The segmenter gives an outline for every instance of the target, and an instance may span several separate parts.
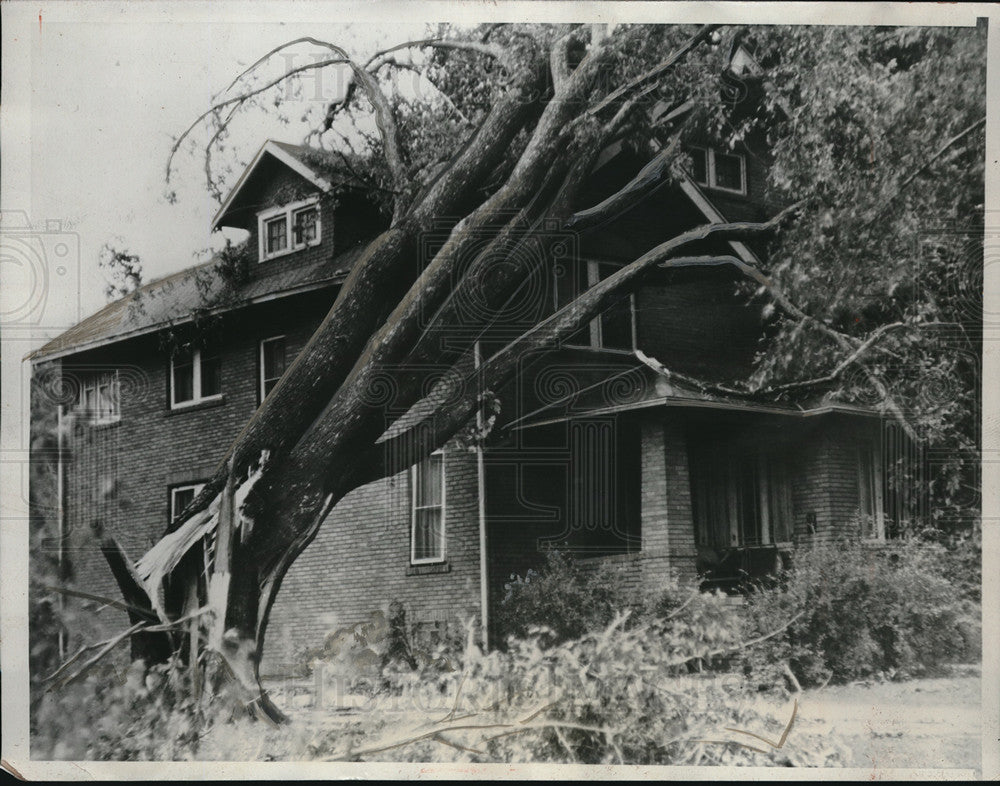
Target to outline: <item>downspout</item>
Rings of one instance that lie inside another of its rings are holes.
[[[63,448],[63,404],[60,403],[57,408],[57,555],[58,581],[62,582],[64,574],[64,563],[65,507],[64,500],[65,494]],[[66,654],[65,630],[62,625],[65,614],[65,597],[62,593],[58,593],[59,624],[58,635],[58,650],[60,661],[64,661]]]
[[[488,624],[488,599],[487,540],[485,494],[485,477],[484,454],[481,435],[476,442],[477,472],[477,488],[479,543],[479,568],[481,616],[481,634],[483,651],[487,650],[489,645]],[[476,412],[476,422],[477,434],[482,435],[484,426],[482,407],[480,404]],[[474,345],[474,366],[478,370],[481,364],[481,351],[478,339]]]

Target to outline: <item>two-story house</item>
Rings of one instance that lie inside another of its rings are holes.
[[[854,533],[885,539],[902,510],[892,505],[884,472],[889,433],[877,412],[825,400],[793,406],[711,394],[658,371],[659,366],[713,381],[746,375],[762,332],[763,315],[735,294],[736,272],[716,270],[659,274],[555,351],[524,359],[524,370],[500,395],[500,415],[485,444],[475,449],[453,442],[409,470],[359,488],[342,500],[287,575],[272,614],[265,668],[288,661],[296,650],[321,643],[326,633],[398,601],[412,623],[441,625],[472,614],[488,631],[511,575],[538,565],[550,545],[566,549],[583,558],[617,561],[635,582],[654,582],[673,576],[730,586],[741,576],[765,573],[800,543]],[[213,228],[238,227],[249,233],[240,274],[214,261],[147,284],[81,322],[33,353],[35,376],[61,414],[67,441],[59,466],[61,548],[73,569],[77,585],[96,595],[117,597],[117,590],[88,525],[96,520],[115,534],[133,559],[148,550],[192,497],[331,306],[347,271],[386,221],[364,195],[315,166],[316,151],[268,141],[243,173],[214,219]],[[535,291],[543,311],[554,309],[619,266],[684,229],[708,222],[765,216],[763,163],[738,149],[692,147],[693,172],[678,185],[660,189],[595,232],[568,233]],[[585,204],[593,204],[629,179],[646,159],[625,148],[608,151],[593,174]],[[726,249],[756,264],[755,249],[736,241]]]

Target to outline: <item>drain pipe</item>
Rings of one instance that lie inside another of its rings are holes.
[[[485,496],[485,479],[484,452],[481,437],[476,443],[477,471],[477,487],[479,546],[479,566],[481,617],[481,628],[482,646],[485,653],[489,645],[488,622],[488,597],[487,542]],[[484,424],[481,401],[476,413],[477,434],[482,435]],[[479,340],[474,343],[474,364],[477,371],[481,364],[481,352]],[[477,385],[481,384],[477,378]]]
[[[63,404],[59,403],[57,409],[57,544],[57,554],[58,580],[61,585],[64,575],[64,566],[65,506],[64,499],[65,495],[63,445],[64,436],[63,431]],[[58,592],[59,624],[57,645],[60,661],[64,661],[66,654],[66,640],[65,631],[62,624],[65,614],[65,596]]]

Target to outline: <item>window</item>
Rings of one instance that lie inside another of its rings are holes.
[[[170,489],[170,518],[171,524],[176,521],[204,487],[204,482],[185,485],[175,486]],[[215,541],[214,533],[210,532],[201,538],[200,546],[202,561],[202,570],[199,578],[200,592],[206,592],[211,578],[214,557]]]
[[[693,510],[698,544],[715,548],[753,546],[787,543],[792,540],[792,517],[790,487],[787,462],[781,455],[758,448],[721,444],[691,446],[690,465]]]
[[[626,351],[632,351],[635,345],[634,296],[629,295],[611,306],[589,324],[565,341],[567,345]],[[554,271],[555,281],[554,289],[556,309],[564,307],[589,288],[612,275],[619,269],[619,265],[589,261],[581,264],[565,263],[556,264]]]
[[[293,203],[258,214],[259,248],[259,257],[261,261],[286,254],[318,243],[321,238],[321,225],[317,198]]]
[[[195,483],[195,484],[176,486],[170,489],[170,518],[171,522],[176,521],[186,508],[195,498],[205,485],[204,483]]]
[[[692,168],[691,175],[694,181],[703,186],[742,194],[746,194],[746,176],[745,159],[741,154],[727,153],[710,148],[692,147],[689,151],[692,158]]]
[[[260,397],[262,402],[281,377],[286,369],[286,349],[284,336],[279,336],[260,341]]]
[[[175,408],[194,404],[207,400],[217,399],[221,397],[221,359],[215,350],[195,349],[178,352],[171,360],[171,407]]]
[[[318,212],[317,207],[313,206],[298,210],[293,213],[294,243],[296,247],[308,245],[315,243],[318,239]]]
[[[287,250],[287,222],[283,215],[277,218],[269,220],[265,222],[266,232],[266,250],[268,257]]]
[[[445,495],[443,452],[437,451],[413,468],[411,479],[412,509],[411,526],[411,564],[443,562],[445,557],[445,533],[444,529]]]
[[[81,386],[78,402],[79,409],[85,419],[95,425],[117,422],[120,418],[120,389],[118,371],[91,378]]]

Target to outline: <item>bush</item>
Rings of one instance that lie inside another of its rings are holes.
[[[947,575],[949,560],[943,547],[910,539],[879,547],[849,541],[797,549],[793,568],[781,577],[784,589],[759,591],[749,594],[748,637],[776,629],[793,620],[783,633],[744,653],[745,669],[769,684],[788,667],[802,685],[816,685],[832,680],[840,682],[879,676],[902,678],[939,673],[944,665],[970,655],[974,649],[976,605],[965,599]]]
[[[539,571],[529,570],[524,577],[512,576],[498,616],[498,626],[503,636],[523,639],[535,634],[541,646],[550,647],[604,629],[622,612],[628,612],[626,627],[647,623],[665,623],[681,640],[695,642],[698,655],[736,646],[742,626],[736,610],[724,602],[722,594],[701,593],[696,585],[686,586],[668,580],[655,587],[638,587],[626,580],[626,574],[618,565],[606,562],[588,565],[574,560],[568,555],[554,550],[547,553],[544,567]]]
[[[523,577],[514,575],[505,587],[505,595],[497,616],[497,625],[503,640],[510,636],[524,638],[535,628],[546,629],[539,639],[543,645],[551,645],[580,637],[589,632],[606,627],[618,611],[634,605],[636,599],[626,587],[621,573],[607,563],[602,563],[593,570],[588,570],[568,555],[556,550],[547,551],[545,565],[538,571],[529,569]]]

